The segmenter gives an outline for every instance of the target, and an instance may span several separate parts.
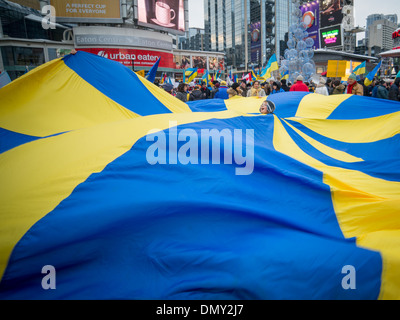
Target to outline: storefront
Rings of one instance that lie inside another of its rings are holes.
[[[135,71],[143,70],[148,71],[160,57],[159,72],[174,72],[175,68],[173,52],[173,44],[171,36],[157,32],[128,28],[124,28],[97,26],[90,26],[88,27],[77,27],[73,28],[74,43],[76,50],[84,51],[110,59],[119,62]]]
[[[400,28],[399,28],[392,34],[393,42],[394,40],[394,45],[393,49],[389,51],[383,52],[379,55],[381,56],[383,60],[386,60],[386,62],[391,68],[390,76],[393,77],[400,71]]]

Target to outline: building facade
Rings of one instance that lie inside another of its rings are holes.
[[[392,50],[394,42],[392,36],[397,28],[397,24],[387,19],[375,20],[369,27],[368,30],[369,39],[368,40],[368,47],[370,51],[372,47],[373,48],[379,48],[380,52],[371,52],[368,54],[372,54],[376,55],[381,52],[385,51]]]
[[[277,52],[281,56],[286,48],[287,35],[292,19],[292,0],[284,0],[204,0],[205,40],[210,51],[226,52],[226,63],[233,71],[243,71],[264,66],[272,55]]]

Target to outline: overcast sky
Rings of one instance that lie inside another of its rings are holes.
[[[366,23],[366,17],[371,14],[375,13],[392,14],[394,13],[398,15],[400,23],[400,0],[354,0],[355,6],[355,19],[356,25],[359,25],[361,27],[365,27]],[[203,0],[189,0],[189,27],[193,27],[204,28],[204,9]]]

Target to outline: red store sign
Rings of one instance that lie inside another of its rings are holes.
[[[396,30],[392,35],[392,37],[394,41],[394,48],[392,49],[400,49],[400,29]]]
[[[144,50],[128,49],[106,48],[84,48],[79,50],[87,52],[107,58],[111,60],[117,61],[128,67],[132,67],[132,63],[134,62],[135,69],[142,67],[152,67],[159,57],[161,57],[159,68],[168,68],[175,69],[175,64],[173,60],[173,54],[164,52]]]

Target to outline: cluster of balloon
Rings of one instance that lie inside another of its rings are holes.
[[[292,0],[293,6],[295,8],[293,11],[293,23],[289,29],[289,39],[287,43],[288,49],[285,50],[284,57],[285,59],[281,61],[280,74],[285,74],[287,71],[289,75],[288,82],[294,83],[299,75],[302,75],[305,81],[310,81],[316,72],[316,67],[313,60],[314,54],[313,45],[314,47],[314,40],[308,36],[308,32],[306,31],[308,27],[302,20],[302,12],[300,9],[300,0]]]

